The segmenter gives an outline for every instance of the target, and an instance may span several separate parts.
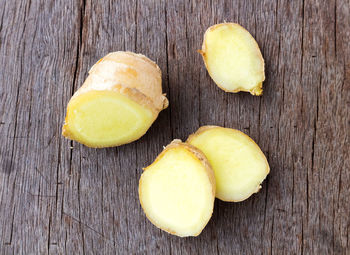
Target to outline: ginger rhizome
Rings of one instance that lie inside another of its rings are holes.
[[[253,95],[261,95],[263,90],[262,87],[262,83],[265,79],[264,64],[264,60],[260,51],[258,44],[249,32],[241,26],[235,23],[223,23],[209,27],[205,33],[202,48],[200,51],[209,74],[216,84],[222,89],[227,92],[235,92],[244,91],[249,92]]]
[[[182,237],[199,235],[208,222],[211,217],[213,210],[215,195],[215,180],[213,171],[211,167],[203,153],[189,144],[183,143],[179,140],[174,140],[171,144],[167,146],[151,165],[145,168],[139,182],[139,197],[141,205],[148,219],[159,228],[172,234]]]
[[[186,142],[200,149],[205,155],[209,161],[215,173],[216,185],[216,197],[224,201],[240,202],[246,199],[260,190],[261,184],[268,174],[270,169],[267,160],[265,156],[257,144],[248,136],[242,132],[234,129],[226,128],[215,126],[204,126],[191,135]]]
[[[152,61],[143,55],[130,52],[123,52],[119,51],[108,54],[97,62],[91,69],[87,78],[84,83],[74,94],[68,104],[66,117],[62,132],[63,136],[81,143],[87,146],[99,148],[117,146],[135,141],[145,134],[157,117],[160,111],[164,109],[168,106],[168,100],[162,92],[161,81],[161,72],[158,66]]]

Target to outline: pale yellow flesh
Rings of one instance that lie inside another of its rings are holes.
[[[260,95],[262,92],[262,83],[265,79],[264,72],[264,62],[260,51],[256,42],[249,32],[239,25],[232,23],[224,23],[208,29],[205,35],[203,51],[203,57],[210,75],[216,84],[223,89],[230,92],[248,91],[255,95]]]
[[[91,147],[106,147],[115,146],[131,142],[140,138],[148,129],[154,120],[154,117],[151,111],[125,96],[117,92],[111,91],[95,91],[93,90],[82,94],[72,99],[69,103],[67,109],[67,115],[64,128],[65,135],[74,140]]]
[[[139,189],[139,195],[141,204],[145,213],[151,222],[160,228],[168,232],[182,237],[189,236],[195,236],[199,234],[208,222],[212,214],[214,201],[213,188],[204,167],[198,158],[185,148],[178,147],[170,149],[163,154],[161,158],[148,167],[142,175],[140,180]]]
[[[238,202],[246,199],[254,193],[258,192],[261,184],[269,172],[269,166],[265,156],[253,140],[243,133],[237,130],[227,128],[215,127],[191,136],[187,142],[201,150],[207,157],[214,171],[216,180],[216,197],[224,201],[231,201]]]

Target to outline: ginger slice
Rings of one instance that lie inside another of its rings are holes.
[[[90,147],[111,147],[129,143],[138,139],[145,134],[157,117],[160,111],[168,106],[168,101],[162,93],[161,82],[161,72],[158,66],[152,61],[143,55],[130,52],[113,52],[98,61],[91,69],[87,78],[82,87],[77,90],[69,102],[67,108],[65,123],[62,130],[62,135]]]
[[[214,174],[204,155],[197,149],[190,145],[183,143],[179,140],[174,140],[171,144],[167,146],[151,165],[145,168],[139,182],[139,197],[141,205],[147,217],[155,226],[169,233],[182,237],[199,235],[208,222],[212,215],[215,197],[215,183]]]
[[[264,60],[260,51],[258,44],[248,31],[241,26],[235,23],[223,23],[209,27],[205,33],[201,52],[205,64],[209,74],[216,84],[222,89],[227,92],[235,92],[244,91],[249,92],[253,95],[262,95],[262,83],[265,79],[264,66]]]
[[[237,202],[245,200],[253,194],[259,191],[261,187],[260,185],[269,173],[269,165],[265,156],[257,144],[247,135],[237,130],[233,129],[214,126],[203,126],[188,138],[186,142],[200,149],[208,159],[215,173],[216,183],[216,197],[224,201],[228,201]]]

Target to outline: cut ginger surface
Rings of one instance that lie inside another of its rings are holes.
[[[90,147],[107,147],[116,146],[132,142],[138,139],[145,134],[157,117],[160,111],[168,106],[168,101],[162,93],[161,82],[161,71],[157,65],[146,57],[142,55],[129,52],[114,52],[109,54],[97,62],[91,69],[87,78],[82,87],[77,90],[69,102],[67,108],[67,112],[65,122],[62,133],[65,137],[79,142]]]
[[[188,138],[187,143],[199,148],[205,155],[209,161],[215,173],[216,185],[216,197],[224,201],[230,201],[237,202],[245,200],[253,194],[259,191],[261,187],[260,185],[269,173],[269,165],[265,156],[257,144],[247,135],[237,130],[233,129],[214,126],[204,126]]]
[[[192,146],[184,143],[178,140],[174,140],[171,144],[167,146],[164,150],[151,165],[145,168],[139,182],[139,197],[143,210],[150,221],[159,228],[172,234],[182,237],[199,235],[208,222],[211,217],[213,210],[215,195],[215,183],[214,174],[204,155],[198,150]]]
[[[205,33],[201,52],[205,64],[209,74],[216,84],[222,89],[227,92],[235,92],[244,91],[249,92],[254,95],[262,95],[262,83],[265,79],[264,68],[264,61],[257,43],[250,33],[241,26],[235,23],[223,23],[209,27]]]

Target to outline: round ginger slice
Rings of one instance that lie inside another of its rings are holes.
[[[257,144],[248,136],[242,132],[234,129],[226,128],[215,126],[204,126],[191,135],[186,142],[200,149],[205,155],[209,161],[215,173],[216,185],[216,197],[223,201],[238,202],[242,201],[248,198],[254,193],[258,192],[261,188],[261,184],[268,174],[270,170],[269,165],[265,156]]]
[[[208,222],[212,215],[215,197],[215,181],[214,174],[205,156],[197,149],[190,145],[183,143],[179,140],[174,140],[171,144],[167,146],[151,165],[145,168],[139,182],[139,197],[141,205],[148,219],[157,227],[167,232],[181,237],[196,236],[200,234]]]
[[[66,117],[62,132],[63,136],[81,143],[89,147],[99,148],[117,146],[135,141],[145,134],[157,117],[160,111],[168,106],[168,101],[162,93],[161,80],[161,72],[158,66],[152,61],[143,55],[130,52],[123,52],[119,51],[108,54],[97,62],[91,69],[87,78],[84,83],[74,94],[68,104]]]
[[[201,51],[200,51],[209,74],[216,84],[222,89],[227,92],[234,92],[244,91],[249,92],[253,95],[262,95],[262,83],[265,79],[264,66],[264,60],[257,43],[250,33],[240,25],[235,23],[223,23],[209,27],[205,33]]]

